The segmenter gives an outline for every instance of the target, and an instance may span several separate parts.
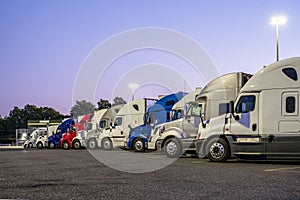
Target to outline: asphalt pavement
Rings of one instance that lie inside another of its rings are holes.
[[[33,149],[25,150],[0,150],[0,199],[7,199],[300,199],[300,162],[282,162],[250,161],[231,160],[225,163],[216,163],[194,157],[182,157],[160,169],[154,171],[131,173],[118,170],[117,162],[100,161],[87,150]],[[127,163],[119,159],[120,156],[148,156],[152,163],[158,160],[168,159],[164,155],[118,151],[113,151],[106,155],[122,164]],[[140,166],[137,160],[130,160],[133,166]]]

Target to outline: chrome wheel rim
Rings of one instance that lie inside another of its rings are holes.
[[[64,149],[68,149],[68,143],[66,141],[64,144],[63,142],[63,147]]]
[[[168,143],[166,147],[166,150],[169,155],[173,155],[176,154],[178,148],[177,147],[176,143],[172,141]]]
[[[94,140],[91,140],[89,144],[89,146],[92,150],[93,149],[96,147],[96,144]]]
[[[143,145],[144,146],[142,141],[139,140],[135,142],[135,149],[139,151],[141,151],[143,149]]]
[[[210,148],[210,154],[212,157],[217,159],[222,157],[224,155],[225,151],[225,150],[224,146],[220,143],[216,142],[217,143],[212,144]]]

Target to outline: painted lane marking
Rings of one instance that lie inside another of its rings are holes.
[[[203,161],[193,161],[192,164],[200,164],[208,161],[205,161],[207,160]]]
[[[269,172],[282,171],[292,170],[296,169],[300,169],[300,167],[288,167],[284,168],[277,168],[264,170],[265,172]]]

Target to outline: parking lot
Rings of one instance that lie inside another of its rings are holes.
[[[300,162],[283,162],[249,161],[231,160],[225,163],[215,163],[195,157],[182,157],[163,168],[143,173],[132,173],[116,170],[116,163],[108,166],[100,162],[86,150],[72,150],[66,151],[57,149],[53,150],[45,149],[41,150],[34,149],[30,150],[0,150],[0,199],[7,199],[120,199],[216,199],[300,199]],[[123,151],[114,151],[106,154],[119,160],[118,156],[135,155],[140,156],[144,155]],[[150,156],[153,164],[156,160],[168,159],[164,155],[154,154]]]

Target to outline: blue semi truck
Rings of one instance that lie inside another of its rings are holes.
[[[170,121],[170,112],[172,109],[173,105],[183,98],[186,94],[187,93],[180,92],[172,94],[171,94],[164,97],[158,100],[154,105],[149,108],[145,116],[145,123],[132,129],[129,134],[129,136],[126,143],[128,148],[131,149],[135,150],[137,152],[144,152],[147,147],[144,145],[148,143],[148,138],[150,137],[153,126]]]

